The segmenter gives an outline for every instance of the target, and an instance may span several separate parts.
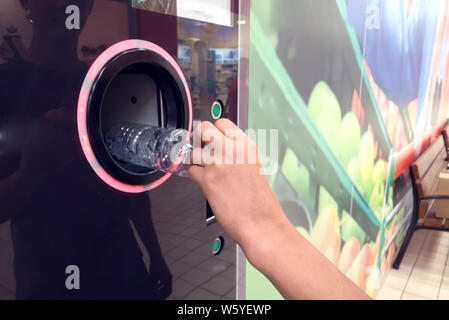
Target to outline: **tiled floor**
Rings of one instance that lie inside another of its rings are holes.
[[[380,300],[426,300],[430,299],[449,300],[449,232],[424,230],[420,230],[415,233],[403,259],[399,270],[392,269],[389,273],[377,297]]]
[[[186,179],[174,177],[161,186],[150,192],[152,207],[152,217],[163,255],[173,276],[173,287],[172,294],[169,299],[205,300],[214,299],[234,300],[236,296],[236,247],[233,241],[224,234],[217,222],[206,227],[206,201],[199,188],[195,187]],[[225,244],[223,251],[217,256],[212,255],[212,243],[217,236],[223,236]]]
[[[0,300],[12,300],[15,296],[15,292],[16,288],[14,275],[13,270],[13,265],[14,253],[12,248],[12,244],[10,226],[10,222],[5,222],[7,223],[0,224]]]

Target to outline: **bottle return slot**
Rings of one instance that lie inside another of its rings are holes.
[[[111,47],[99,56],[89,71],[81,91],[78,115],[78,127],[83,150],[91,166],[102,180],[113,187],[125,192],[143,192],[158,186],[174,174],[181,176],[188,176],[186,161],[192,148],[190,141],[192,126],[192,110],[190,94],[185,78],[178,64],[165,50],[150,42],[138,40],[127,40]]]

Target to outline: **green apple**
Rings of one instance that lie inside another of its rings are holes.
[[[349,162],[348,166],[347,167],[347,172],[349,176],[352,180],[355,185],[360,192],[363,192],[362,188],[361,177],[360,169],[359,160],[357,157],[353,157]]]
[[[372,209],[376,212],[376,215],[380,220],[382,216],[383,204],[385,193],[385,188],[387,172],[387,162],[382,159],[378,159],[373,169],[372,183],[374,187],[371,192],[370,199],[370,205]],[[388,214],[392,211],[393,207],[393,193],[390,191],[385,208],[385,213]]]
[[[296,227],[297,231],[305,238],[309,241],[311,241],[309,232],[303,227]]]
[[[376,216],[379,220],[379,222],[382,218],[383,203],[384,197],[384,193],[385,189],[384,184],[380,181],[375,184],[371,194],[369,202],[371,209],[375,212]]]
[[[372,180],[374,164],[374,141],[372,136],[369,132],[365,132],[362,137],[359,152],[359,161],[361,180],[362,187],[362,191],[366,199],[370,199],[371,192],[373,187]]]
[[[320,80],[315,86],[311,94],[308,105],[309,107],[309,111],[317,126],[323,136],[329,144],[331,148],[335,151],[337,150],[339,143],[339,135],[341,124],[341,114],[340,105],[335,95],[326,83]]]
[[[318,211],[321,212],[325,209],[324,208],[330,205],[338,210],[338,204],[325,188],[321,186],[320,188],[319,195],[319,207]]]
[[[364,244],[366,235],[364,231],[356,221],[345,211],[343,211],[341,223],[341,234],[342,240],[346,242],[347,241],[352,238],[354,238],[358,239],[359,243],[360,243]]]
[[[309,184],[309,172],[306,167],[300,164],[294,152],[289,148],[286,152],[284,159],[282,163],[282,172],[285,177],[289,182],[294,189],[297,194],[304,198],[308,198]]]
[[[387,164],[385,160],[381,159],[380,159],[378,160],[377,160],[374,166],[373,171],[372,182],[374,186],[377,182],[382,182],[385,184],[386,177],[387,171]]]
[[[393,194],[392,189],[391,187],[390,191],[387,201],[386,208],[386,212],[389,213],[393,210]]]
[[[358,156],[360,141],[360,126],[356,116],[353,112],[348,112],[343,118],[339,135],[339,142],[337,152],[338,157],[346,169],[352,157]]]

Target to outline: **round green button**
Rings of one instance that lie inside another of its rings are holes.
[[[212,250],[214,255],[218,255],[221,252],[223,244],[223,238],[221,237],[217,237],[214,241]]]
[[[222,108],[220,103],[216,102],[214,102],[214,104],[212,106],[212,111],[211,109],[212,117],[215,119],[217,119],[221,117],[222,112]]]

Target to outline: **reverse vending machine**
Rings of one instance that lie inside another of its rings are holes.
[[[237,122],[237,93],[240,50],[239,45],[239,0],[214,1],[92,0],[49,1],[26,0],[4,0],[0,5],[0,214],[0,299],[234,299],[236,295],[236,247],[216,223],[201,191],[187,179],[154,169],[120,161],[112,156],[106,141],[107,133],[118,124],[129,123],[158,128],[192,130],[199,121],[213,121],[225,116]]]

